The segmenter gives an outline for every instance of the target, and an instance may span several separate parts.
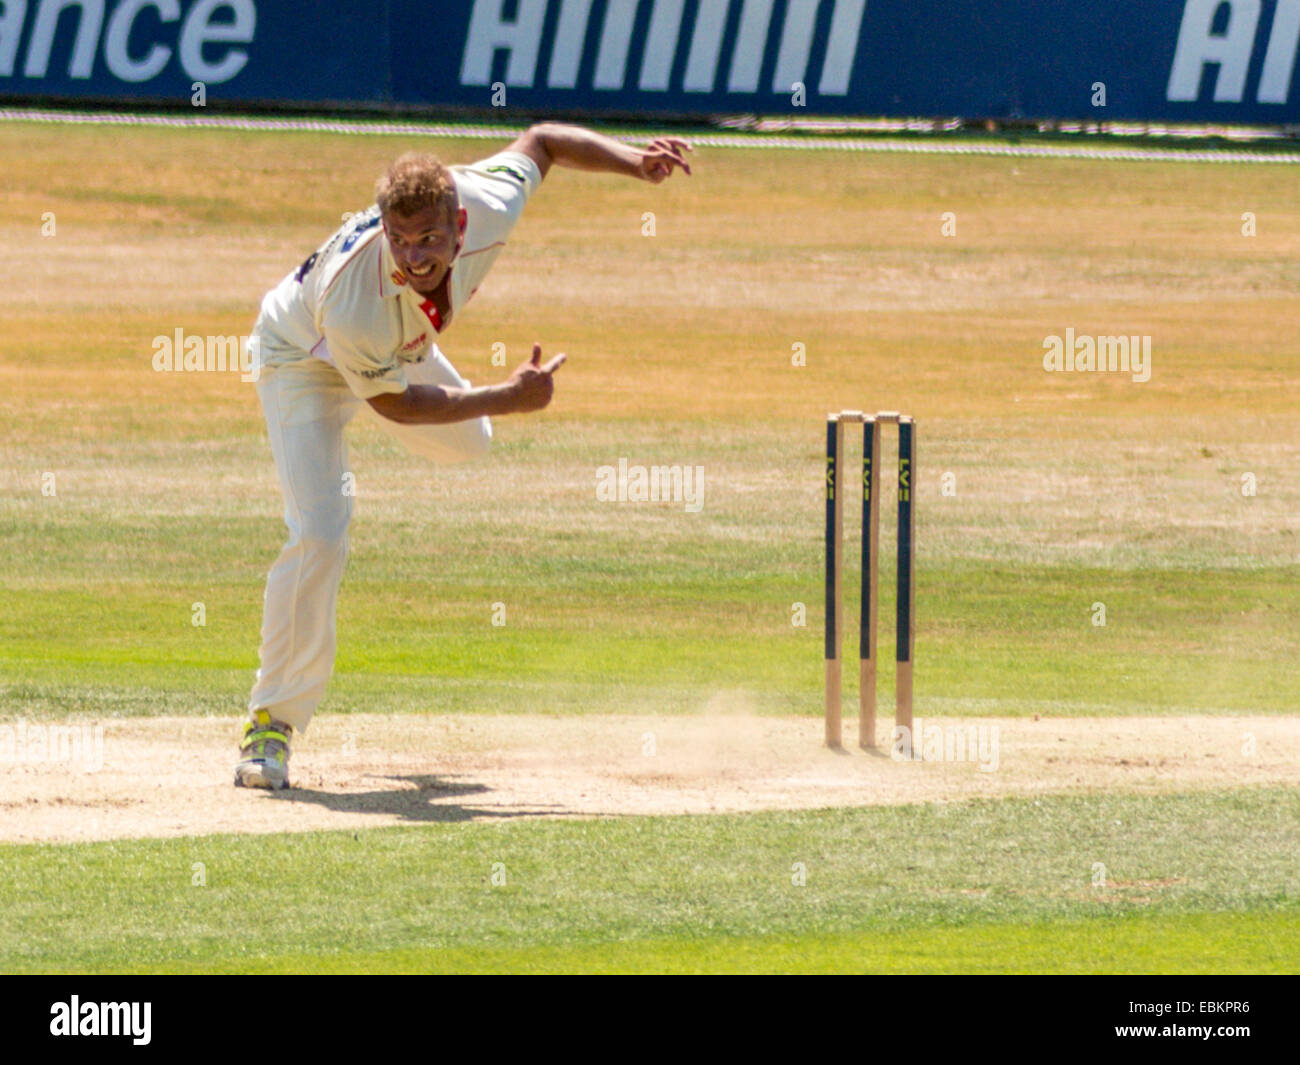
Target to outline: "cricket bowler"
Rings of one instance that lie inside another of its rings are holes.
[[[348,468],[344,428],[360,409],[414,452],[442,463],[483,455],[492,440],[490,417],[543,410],[550,402],[563,353],[543,363],[541,346],[501,384],[471,388],[437,346],[502,251],[523,210],[552,166],[608,172],[660,184],[678,168],[690,175],[687,141],[664,136],[639,149],[577,126],[545,122],[530,128],[504,150],[472,165],[444,166],[431,154],[409,153],[398,158],[376,184],[374,205],[348,221],[264,298],[250,344],[259,362],[258,392],[284,500],[288,539],[270,571],[265,592],[260,659],[235,772],[236,786],[281,789],[289,786],[288,762],[293,733],[306,731],[332,672],[336,648],[335,607],[347,553],[352,496],[343,489]]]

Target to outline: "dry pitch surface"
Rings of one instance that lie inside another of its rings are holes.
[[[231,785],[235,731],[229,718],[113,720],[103,730],[103,767],[95,771],[52,762],[6,765],[0,771],[0,838],[14,842],[86,841],[118,838],[370,828],[390,825],[520,818],[712,813],[933,802],[1097,791],[1156,793],[1259,784],[1296,784],[1300,773],[1300,719],[1272,717],[929,719],[943,727],[997,729],[996,766],[988,756],[960,762],[904,763],[888,756],[886,723],[879,726],[880,752],[858,750],[855,723],[846,720],[844,752],[818,748],[820,721],[755,717],[721,705],[715,713],[665,718],[605,715],[579,718],[544,716],[323,716],[297,746],[292,790],[275,794],[238,790]]]

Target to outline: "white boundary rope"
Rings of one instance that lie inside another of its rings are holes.
[[[1169,149],[961,142],[927,143],[890,137],[854,138],[706,132],[685,134],[696,146],[724,148],[913,153],[917,154],[1209,163],[1300,164],[1300,152]],[[333,119],[190,115],[155,115],[114,112],[82,112],[11,108],[0,108],[0,122],[76,125],[116,125],[192,129],[285,132],[312,132],[364,136],[411,136],[478,139],[498,139],[519,134],[526,127],[464,124],[423,124],[380,120],[368,121]],[[645,132],[615,132],[617,139],[644,140]]]

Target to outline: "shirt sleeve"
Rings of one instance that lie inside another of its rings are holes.
[[[542,183],[542,175],[534,160],[519,152],[506,150],[472,164],[453,167],[461,178],[469,178],[479,189],[501,201],[516,221],[525,203]]]
[[[469,220],[466,246],[457,260],[452,279],[456,307],[463,305],[474,293],[487,274],[523,213],[526,202],[542,181],[541,171],[532,160],[519,152],[504,151],[470,166],[453,167],[463,207],[467,209]]]

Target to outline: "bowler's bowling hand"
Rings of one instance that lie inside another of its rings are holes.
[[[541,364],[542,349],[540,344],[534,343],[531,358],[514,371],[506,383],[513,399],[512,412],[525,413],[543,409],[550,403],[554,391],[553,374],[566,360],[566,354],[558,354],[544,365]]]
[[[640,176],[645,180],[658,184],[670,177],[676,168],[681,168],[687,175],[691,175],[691,168],[686,158],[686,153],[694,150],[687,141],[680,138],[668,137],[654,138],[649,147],[639,150],[641,158],[638,165]]]

